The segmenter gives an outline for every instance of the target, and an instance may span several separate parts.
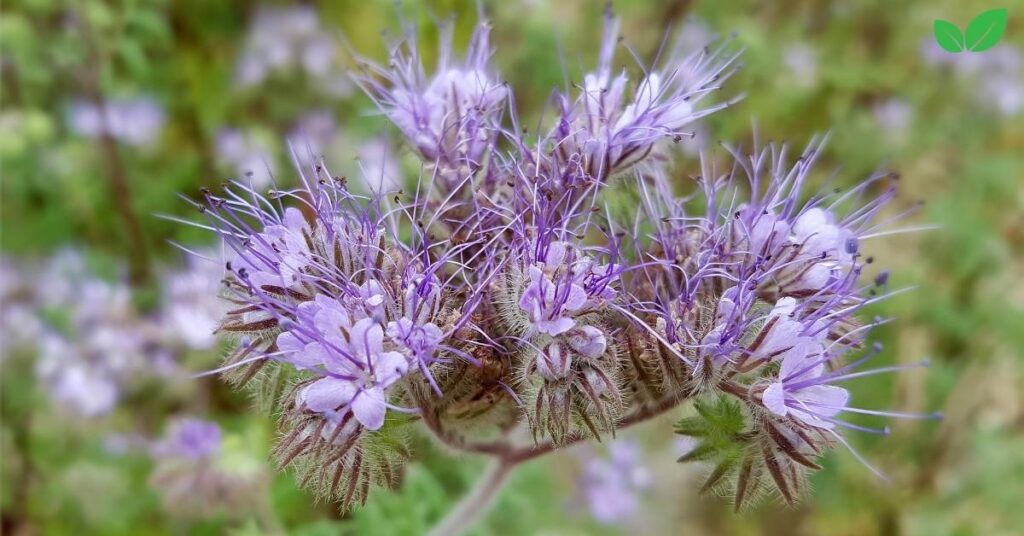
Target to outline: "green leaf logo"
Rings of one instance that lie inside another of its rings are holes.
[[[936,40],[941,47],[948,52],[957,53],[965,49],[965,39],[959,28],[951,22],[939,19],[934,21],[934,32]]]
[[[946,20],[936,19],[933,28],[936,41],[945,50],[952,53],[958,53],[963,51],[980,52],[991,48],[996,45],[1005,32],[1007,24],[1007,11],[1004,7],[983,12],[970,21],[965,32],[961,32],[956,25]]]
[[[980,52],[989,49],[996,45],[1006,30],[1007,22],[1007,9],[993,9],[980,14],[969,23],[966,30],[966,41],[967,49],[973,52]]]

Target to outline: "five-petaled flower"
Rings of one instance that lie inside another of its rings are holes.
[[[805,338],[783,354],[778,379],[765,389],[762,396],[763,403],[768,410],[781,417],[789,416],[811,426],[829,429],[834,427],[833,417],[845,409],[849,400],[849,393],[846,389],[830,384],[831,376],[825,373],[825,364],[829,359],[823,344]]]

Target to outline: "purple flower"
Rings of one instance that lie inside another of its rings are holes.
[[[538,261],[527,267],[528,283],[519,300],[519,306],[528,316],[533,331],[553,336],[560,335],[577,325],[573,317],[586,307],[592,307],[600,301],[614,298],[615,292],[603,279],[612,269],[607,266],[597,266],[588,256],[578,255],[571,245],[565,242],[554,241],[549,244],[542,256],[538,256]],[[592,284],[596,280],[602,280],[602,284]]]
[[[797,303],[796,299],[787,297],[779,300],[773,307],[767,318],[765,325],[760,331],[757,338],[751,346],[752,352],[756,358],[766,361],[778,360],[780,355],[782,355],[807,337],[801,336],[808,326],[792,316]]]
[[[582,286],[570,280],[557,285],[539,268],[531,265],[529,272],[530,283],[525,290],[519,303],[520,307],[527,313],[534,329],[539,332],[554,336],[569,330],[575,325],[575,321],[569,315],[583,306],[587,300],[587,295]]]
[[[237,515],[240,511],[251,512],[263,506],[261,502],[266,490],[261,461],[241,449],[241,443],[230,444],[223,441],[221,428],[214,422],[192,417],[176,417],[169,423],[162,438],[149,444],[149,452],[155,464],[149,479],[150,486],[160,495],[162,507],[172,515],[188,518],[208,519],[212,516],[226,514]]]
[[[227,227],[221,236],[234,252],[225,281],[230,298],[238,307],[223,320],[220,331],[246,333],[252,341],[239,348],[233,368],[266,358],[296,369],[309,376],[297,392],[294,407],[300,415],[317,414],[335,430],[353,417],[367,431],[381,428],[388,410],[416,411],[391,404],[392,387],[411,373],[425,374],[429,383],[436,385],[427,367],[451,349],[446,343],[452,324],[440,325],[441,296],[447,289],[433,273],[443,267],[447,256],[431,253],[437,264],[421,265],[423,244],[408,246],[395,240],[392,220],[382,218],[380,210],[362,209],[340,180],[333,177],[305,190],[306,204],[315,217],[309,219],[296,207],[279,207],[245,186],[245,198],[229,192],[227,199],[205,193],[213,224]],[[239,213],[259,220],[259,227],[236,224]],[[463,323],[471,308],[464,313],[447,314],[445,321]],[[310,172],[327,175],[326,170],[318,168]]]
[[[577,329],[571,330],[566,334],[566,339],[569,346],[578,353],[583,356],[589,358],[597,358],[605,354],[608,345],[605,334],[599,329],[593,326],[583,326]]]
[[[348,310],[335,300],[320,296],[308,303],[322,342],[311,342],[304,345],[289,331],[278,336],[278,345],[298,367],[321,371],[324,376],[312,383],[299,394],[297,403],[317,412],[335,411],[343,407],[350,408],[357,420],[368,429],[375,430],[382,426],[387,407],[385,391],[408,371],[408,361],[404,355],[395,351],[383,351],[384,334],[381,326],[369,318],[362,318],[353,323]]]
[[[570,353],[565,350],[560,342],[552,342],[541,351],[537,355],[536,363],[537,371],[545,380],[555,381],[567,378],[569,375],[572,362]]]
[[[424,359],[434,355],[444,338],[444,334],[440,328],[434,324],[429,322],[418,324],[408,318],[404,317],[388,323],[387,334],[394,340],[398,342],[416,359]]]
[[[833,428],[831,419],[845,408],[850,397],[846,389],[828,384],[830,377],[825,375],[825,349],[820,343],[811,341],[801,341],[784,355],[777,381],[770,384],[765,390],[762,396],[766,408],[773,413],[782,417],[791,416],[811,426],[822,428]]]
[[[288,208],[279,222],[266,225],[261,233],[255,234],[251,240],[252,253],[245,255],[240,255],[237,263],[243,269],[247,270],[250,281],[257,287],[270,286],[290,287],[299,283],[304,270],[312,260],[311,253],[305,238],[311,231],[300,210],[293,208]],[[268,259],[276,259],[269,263]]]
[[[702,186],[709,208],[704,216],[688,215],[682,205],[673,202],[660,174],[643,201],[652,221],[658,222],[648,254],[654,260],[645,267],[644,287],[654,286],[654,302],[637,302],[639,311],[654,311],[659,319],[647,328],[685,364],[663,371],[680,382],[695,382],[698,389],[738,375],[753,374],[772,363],[781,363],[780,374],[760,391],[763,406],[779,419],[781,434],[807,427],[828,431],[828,438],[843,441],[833,429],[839,427],[878,432],[882,430],[849,424],[836,418],[842,412],[913,418],[934,416],[858,409],[849,406],[849,394],[835,383],[853,378],[906,368],[892,367],[860,371],[855,369],[877,351],[844,366],[842,356],[863,346],[866,334],[874,324],[863,325],[854,318],[864,305],[884,298],[858,280],[867,259],[860,253],[864,242],[893,232],[873,220],[896,193],[890,185],[871,198],[868,191],[893,176],[881,173],[848,190],[814,195],[804,202],[801,190],[821,147],[814,142],[792,166],[787,163],[785,147],[770,146],[753,152],[751,157],[730,148],[738,166],[727,180],[707,179]],[[738,189],[745,178],[746,193]]]

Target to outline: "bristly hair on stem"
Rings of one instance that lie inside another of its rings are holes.
[[[878,172],[847,191],[812,189],[811,172],[827,141],[817,137],[794,159],[787,145],[756,145],[748,150],[725,145],[728,163],[705,153],[696,180],[679,180],[668,171],[673,145],[687,142],[693,122],[731,104],[713,96],[739,65],[730,41],[692,51],[669,45],[652,67],[629,68],[615,63],[619,22],[609,11],[597,65],[567,92],[555,92],[553,119],[533,138],[523,134],[511,89],[492,66],[488,24],[478,25],[465,56],[456,58],[447,27],[434,69],[425,68],[413,33],[392,45],[387,66],[357,56],[354,77],[422,160],[423,170],[408,192],[354,192],[320,162],[299,172],[300,186],[263,192],[235,180],[193,202],[231,252],[221,293],[231,306],[217,331],[239,343],[219,372],[254,391],[280,423],[279,465],[296,467],[302,483],[345,508],[366,501],[373,486],[396,487],[410,453],[407,436],[422,431],[449,450],[495,457],[493,485],[484,482],[442,526],[464,530],[489,502],[507,471],[524,462],[581,441],[611,437],[618,431],[692,402],[698,415],[680,420],[675,431],[697,438],[698,446],[680,461],[710,461],[715,465],[702,490],[729,491],[738,510],[769,492],[795,504],[807,490],[806,477],[823,451],[840,444],[862,459],[843,436],[849,430],[885,433],[850,421],[847,414],[918,418],[937,417],[863,409],[852,404],[844,382],[898,368],[860,368],[882,350],[867,343],[870,329],[888,319],[861,319],[861,309],[894,294],[883,278],[863,282],[866,243],[898,230],[886,207],[895,199],[896,175]],[[634,213],[616,219],[607,205],[611,181],[639,199]]]

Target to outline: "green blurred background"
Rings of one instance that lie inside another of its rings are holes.
[[[642,62],[650,62],[667,28],[678,25],[696,46],[733,31],[744,50],[742,71],[726,85],[725,95],[747,95],[738,105],[708,118],[680,153],[680,174],[696,169],[696,148],[723,140],[750,145],[754,122],[760,138],[805,143],[813,133],[832,132],[819,178],[837,170],[839,184],[852,184],[882,166],[902,173],[900,207],[926,202],[905,225],[937,225],[939,229],[872,240],[867,247],[877,266],[892,270],[891,286],[915,288],[874,307],[870,313],[898,318],[875,331],[889,363],[931,359],[931,368],[864,380],[850,385],[862,407],[945,412],[943,422],[896,421],[890,438],[855,435],[852,443],[890,478],[880,483],[846,451],[833,452],[813,479],[814,494],[795,510],[770,499],[743,515],[733,514],[727,500],[695,494],[708,468],[674,463],[681,447],[671,434],[671,419],[647,424],[624,435],[643,449],[639,462],[653,478],[639,490],[640,510],[615,524],[597,523],[578,498],[577,482],[587,460],[602,453],[602,445],[560,453],[522,467],[474,534],[654,534],[1007,535],[1024,533],[1024,282],[1024,3],[1007,1],[641,1],[615,2],[626,41]],[[368,101],[344,78],[345,42],[369,57],[384,59],[385,32],[398,32],[398,9],[392,0],[317,2],[22,0],[0,6],[2,256],[21,271],[20,285],[54,288],[61,277],[43,269],[57,252],[75,248],[94,277],[130,286],[132,314],[158,319],[167,299],[166,274],[181,268],[185,258],[170,241],[198,248],[211,244],[210,233],[153,216],[158,213],[196,220],[198,216],[178,197],[250,171],[260,181],[270,169],[283,185],[296,180],[285,140],[322,152],[335,173],[358,177],[360,169],[383,164],[394,176],[416,177],[416,162]],[[267,462],[273,426],[217,379],[150,378],[126,390],[113,412],[86,419],[55,404],[40,381],[34,345],[3,341],[0,507],[4,534],[420,534],[450,508],[484,465],[482,460],[454,459],[423,442],[398,493],[376,492],[368,506],[342,517],[333,505],[318,503]],[[578,0],[449,1],[404,4],[400,14],[418,25],[426,54],[435,53],[436,19],[455,16],[457,47],[465,43],[481,8],[494,23],[495,64],[514,90],[525,116],[538,117],[551,91],[595,63],[603,3]],[[217,469],[242,480],[246,496],[200,513],[177,511],[153,474],[159,464],[137,445],[159,436],[172,416],[193,415],[217,421],[225,432]],[[952,55],[939,49],[931,35],[934,18],[948,19],[962,27],[977,13],[995,7],[1009,8],[1010,24],[1001,45],[984,53]],[[170,357],[179,369],[192,372],[214,368],[220,349],[194,350],[171,344]],[[125,119],[107,120],[118,136],[97,135],[94,111],[123,104]],[[6,322],[19,329],[13,292],[5,305]],[[61,311],[39,314],[44,323],[61,324]],[[622,52],[619,63],[636,67]]]

